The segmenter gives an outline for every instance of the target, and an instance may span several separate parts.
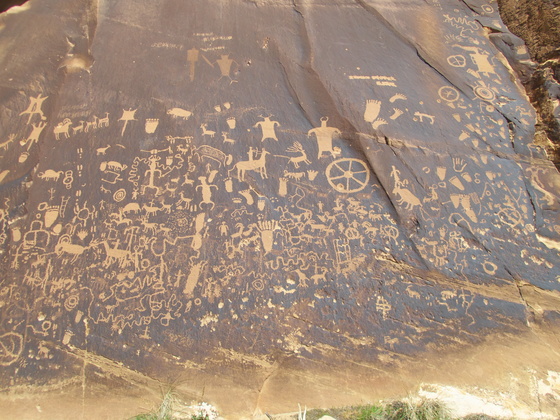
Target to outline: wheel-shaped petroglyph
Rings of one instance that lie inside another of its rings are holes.
[[[363,189],[369,183],[370,172],[366,163],[361,160],[352,158],[343,158],[334,161],[327,166],[326,171],[327,180],[332,187],[338,192],[347,193],[357,192]]]
[[[442,86],[438,91],[438,96],[439,94],[440,98],[448,102],[453,102],[459,99],[459,94],[458,90],[453,87],[449,86]]]
[[[460,55],[452,55],[447,58],[448,63],[452,66],[455,67],[465,67],[466,63],[466,60],[464,56]]]

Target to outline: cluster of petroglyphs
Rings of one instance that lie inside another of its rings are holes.
[[[231,57],[229,53],[223,54],[224,50],[226,49],[225,45],[216,45],[215,43],[221,41],[231,41],[234,37],[216,35],[213,33],[196,33],[194,35],[198,42],[199,47],[193,46],[187,50],[186,60],[188,68],[188,77],[191,82],[195,81],[200,61],[215,71],[219,71],[219,80],[226,78],[232,83],[237,82],[234,78],[235,74],[239,71],[240,65],[235,59]],[[218,51],[220,54],[219,58],[215,58]],[[201,68],[199,72],[203,71]]]
[[[1,159],[15,157],[23,164],[32,147],[43,141],[61,148],[61,158],[54,159],[49,149],[29,175],[34,197],[25,207],[7,194],[0,203],[0,248],[9,270],[8,279],[0,284],[0,311],[4,320],[0,332],[0,366],[23,366],[22,355],[38,360],[51,360],[56,345],[82,346],[92,328],[108,328],[113,335],[130,333],[134,341],[162,337],[161,332],[212,331],[238,321],[283,319],[284,314],[331,331],[338,322],[367,319],[365,330],[359,332],[387,349],[422,348],[417,339],[428,328],[471,328],[477,314],[486,314],[503,303],[462,288],[436,285],[410,273],[418,267],[439,272],[457,281],[482,282],[509,278],[498,251],[510,237],[524,237],[529,245],[508,245],[513,255],[544,272],[553,269],[553,259],[537,246],[536,231],[544,224],[560,235],[553,211],[536,214],[535,206],[551,208],[558,204],[548,167],[526,167],[506,158],[512,147],[510,124],[501,111],[509,85],[487,44],[480,43],[481,27],[477,20],[448,14],[442,23],[460,31],[445,41],[450,53],[442,58],[455,71],[465,72],[473,81],[465,92],[442,78],[428,85],[431,93],[423,97],[399,77],[374,68],[343,78],[343,83],[362,89],[353,114],[318,112],[305,118],[292,117],[287,101],[280,106],[245,104],[231,92],[236,88],[250,89],[238,75],[242,62],[229,37],[201,32],[185,43],[152,42],[150,47],[181,56],[181,74],[191,89],[212,82],[218,93],[203,100],[185,94],[181,99],[158,99],[156,105],[123,97],[113,102],[71,105],[52,117],[42,109],[52,95],[27,93],[25,106],[18,107],[13,129],[0,142]],[[533,118],[528,105],[514,106],[520,124],[530,125]],[[0,184],[9,186],[13,173],[0,169]],[[364,140],[364,153],[352,143],[357,136]],[[349,304],[353,308],[347,316],[335,306]],[[27,335],[40,338],[24,351]],[[466,148],[457,152],[440,146],[445,143]],[[421,172],[410,163],[422,154]],[[343,119],[362,129],[350,133]],[[34,296],[27,306],[18,303],[22,296]],[[410,314],[416,314],[418,321],[401,322]]]

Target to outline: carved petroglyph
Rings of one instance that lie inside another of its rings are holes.
[[[42,121],[47,119],[42,110],[43,103],[49,96],[44,97],[40,94],[35,97],[29,97],[29,105],[27,109],[23,111],[18,115],[22,115],[29,114],[29,118],[28,119],[27,124],[30,124],[32,119],[34,115],[38,115]]]
[[[340,154],[340,149],[336,148],[333,148],[333,140],[335,136],[339,136],[342,132],[338,129],[327,125],[328,117],[321,117],[321,126],[309,130],[307,134],[308,136],[315,135],[317,143],[318,149],[318,154],[317,158],[320,159],[324,152],[325,153],[330,154],[333,158]]]

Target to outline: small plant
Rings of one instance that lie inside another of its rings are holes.
[[[417,404],[409,400],[404,400],[402,401],[396,401],[389,404],[385,407],[385,419],[390,420],[450,420],[451,418],[447,408],[440,402],[433,400],[420,400]]]
[[[173,420],[173,407],[177,400],[173,390],[169,389],[163,393],[162,401],[158,407],[148,413],[138,415],[133,417],[131,420]]]
[[[384,419],[385,412],[383,406],[373,405],[369,405],[362,407],[358,415],[357,420],[380,420]]]
[[[215,420],[218,418],[218,414],[216,410],[209,404],[203,402],[191,408],[195,409],[195,414],[191,415],[191,420]]]
[[[448,410],[442,403],[434,400],[420,399],[422,400],[409,400],[405,400],[359,406],[355,406],[325,410],[312,410],[307,413],[310,420],[316,420],[326,415],[331,416],[339,420],[452,420]]]

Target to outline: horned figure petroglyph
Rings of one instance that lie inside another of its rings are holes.
[[[55,252],[60,258],[64,254],[68,254],[72,256],[71,263],[74,263],[80,255],[82,255],[86,250],[95,246],[97,244],[93,244],[89,246],[83,246],[76,244],[71,243],[68,235],[62,235],[55,247]]]
[[[412,210],[414,207],[422,205],[420,201],[409,189],[403,188],[408,184],[408,180],[401,181],[399,176],[401,172],[397,170],[395,166],[392,166],[392,170],[391,175],[394,179],[395,183],[395,187],[392,191],[392,193],[398,196],[397,200],[396,200],[399,205],[404,205],[406,210]]]
[[[207,135],[213,138],[215,134],[215,131],[209,130],[207,130],[207,124],[201,124],[200,128],[202,129],[202,135]]]
[[[333,157],[340,153],[340,148],[333,148],[332,143],[333,139],[335,135],[337,136],[341,134],[340,130],[334,127],[327,127],[328,117],[321,117],[321,126],[312,129],[308,131],[308,137],[310,137],[313,133],[316,137],[318,148],[318,160],[322,155],[324,153],[329,153]]]
[[[223,142],[223,143],[227,143],[234,144],[235,142],[235,140],[228,137],[228,133],[226,132],[222,132]]]
[[[98,120],[97,125],[100,128],[104,127],[108,127],[109,125],[109,113],[106,113],[106,116],[103,118]]]
[[[153,202],[151,202],[150,205],[145,205],[145,203],[142,207],[146,212],[146,216],[155,215],[160,211],[163,209],[161,208],[153,205]]]
[[[73,135],[75,135],[79,133],[83,133],[85,125],[85,121],[81,120],[82,121],[79,121],[78,125],[74,126],[71,127]]]
[[[94,121],[90,121],[86,122],[86,127],[85,125],[84,131],[87,132],[91,129],[97,129],[98,125],[98,117],[94,115],[93,120]]]
[[[244,181],[246,172],[251,170],[258,171],[263,179],[268,178],[266,170],[266,155],[271,154],[263,148],[259,159],[253,159],[245,161],[241,161],[237,163],[234,167],[234,169],[237,169],[237,176],[240,181]]]
[[[296,141],[289,147],[285,150],[292,153],[299,153],[299,156],[292,156],[294,157],[275,155],[279,157],[284,157],[289,159],[289,163],[293,163],[295,168],[299,168],[300,163],[310,164],[311,162],[308,160],[306,152],[300,142]]]
[[[56,140],[60,140],[60,134],[64,134],[65,138],[69,138],[69,129],[72,123],[71,119],[66,118],[54,128],[53,132],[54,132]]]
[[[118,249],[118,242],[113,249],[106,240],[100,243],[102,244],[105,250],[106,256],[104,263],[106,267],[110,266],[113,262],[118,261],[120,267],[124,267],[130,265],[132,262],[132,256],[131,252],[123,249]]]

